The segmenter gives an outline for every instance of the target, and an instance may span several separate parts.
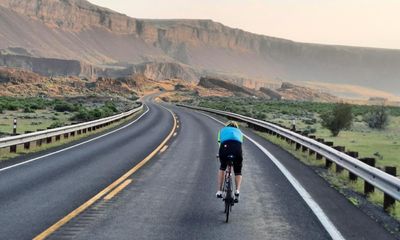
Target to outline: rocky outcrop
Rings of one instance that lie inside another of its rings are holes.
[[[323,92],[318,90],[293,84],[292,83],[284,82],[279,89],[274,90],[266,89],[261,90],[272,98],[280,99],[291,100],[309,101],[328,102],[336,102],[340,99],[328,93]]]
[[[237,95],[244,96],[258,96],[261,95],[254,90],[239,86],[232,83],[221,80],[216,78],[202,77],[199,82],[198,86],[209,89],[218,89],[231,92]]]
[[[276,91],[269,88],[265,88],[263,87],[259,89],[259,91],[265,94],[271,98],[273,100],[281,100],[283,97],[280,93]]]
[[[117,66],[114,70],[124,64],[135,65],[147,62],[162,62],[183,64],[197,70],[259,79],[282,79],[286,81],[315,81],[359,85],[400,94],[400,83],[397,78],[400,74],[400,50],[393,50],[307,44],[253,34],[240,30],[230,28],[210,20],[150,20],[134,19],[107,9],[93,5],[83,0],[0,0],[0,49],[15,47],[26,49],[33,57],[76,60],[101,69],[105,65]]]

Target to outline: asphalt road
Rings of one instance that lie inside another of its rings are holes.
[[[223,202],[215,198],[217,163],[215,156],[217,152],[217,132],[221,125],[209,118],[194,111],[170,106],[179,118],[181,124],[177,135],[166,151],[160,154],[132,177],[133,182],[110,202],[103,201],[62,228],[52,238],[57,239],[169,239],[332,239],[328,233],[312,211],[281,172],[263,152],[247,140],[244,145],[244,153],[245,159],[243,171],[244,177],[240,204],[235,205],[228,224],[224,223]],[[333,189],[321,178],[306,166],[277,147],[247,131],[248,135],[259,142],[276,156],[308,191],[329,217],[345,239],[394,239],[389,233],[359,210]]]
[[[175,137],[169,142],[166,151],[160,153],[129,178],[133,181],[114,198],[108,201],[102,199],[51,235],[50,239],[316,239],[331,239],[329,234],[310,208],[277,167],[256,145],[247,140],[244,144],[245,161],[243,170],[244,178],[240,203],[234,206],[229,223],[224,223],[223,202],[215,198],[217,163],[215,156],[218,149],[216,138],[220,124],[206,116],[194,111],[172,106],[167,106],[177,114],[180,124]],[[0,239],[30,239],[72,211],[118,178],[153,151],[169,133],[172,127],[172,116],[168,111],[156,105],[149,103],[150,112],[135,123],[120,131],[70,150],[21,166],[0,172],[0,232]],[[384,229],[355,207],[309,168],[284,151],[250,132],[244,132],[272,153],[306,189],[327,215],[345,239],[394,239]]]
[[[171,130],[173,122],[172,116],[168,111],[149,102],[149,112],[133,124],[121,130],[104,137],[69,150],[23,165],[0,172],[0,239],[31,239],[99,192],[139,162],[158,146]],[[16,162],[11,161],[0,166],[1,167],[9,166]],[[22,162],[37,154],[16,161]]]

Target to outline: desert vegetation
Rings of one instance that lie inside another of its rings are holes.
[[[345,146],[347,150],[355,151],[359,152],[360,157],[373,157],[377,159],[377,166],[395,166],[400,167],[400,158],[398,152],[400,148],[400,107],[378,106],[354,105],[347,105],[331,103],[321,103],[301,101],[271,101],[249,98],[211,97],[209,98],[199,98],[189,101],[190,104],[233,112],[259,119],[268,121],[285,126],[289,128],[295,119],[297,131],[298,130],[323,138],[327,141],[333,141],[336,145]],[[340,127],[339,131],[336,130]]]
[[[55,99],[36,97],[26,98],[4,97],[0,97],[0,136],[6,136],[12,134],[13,130],[13,119],[17,119],[17,134],[59,127],[80,122],[89,121],[110,116],[134,107],[132,101],[121,102],[120,100],[112,101],[108,98],[99,99],[97,98],[82,98],[60,99]]]

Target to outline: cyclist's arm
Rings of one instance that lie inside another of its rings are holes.
[[[218,134],[218,139],[217,139],[219,146],[221,142],[220,138],[220,135],[221,131],[219,131]]]

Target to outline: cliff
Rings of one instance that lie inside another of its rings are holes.
[[[189,77],[195,79],[204,72],[241,77],[273,80],[278,79],[286,81],[314,81],[328,83],[358,85],[400,94],[400,84],[398,77],[400,73],[400,51],[396,50],[334,46],[301,43],[249,33],[238,29],[233,29],[209,20],[148,20],[131,18],[113,11],[93,5],[83,0],[0,0],[0,49],[17,48],[23,49],[32,57],[71,60],[79,61],[83,65],[114,73],[125,73],[114,70],[122,67],[134,69],[132,66],[150,62],[167,63],[164,68],[155,67],[147,68],[156,72],[147,73],[162,78],[163,74],[174,71],[179,72],[178,77]],[[169,67],[184,66],[185,71],[176,71]],[[89,73],[97,73],[95,69]]]

